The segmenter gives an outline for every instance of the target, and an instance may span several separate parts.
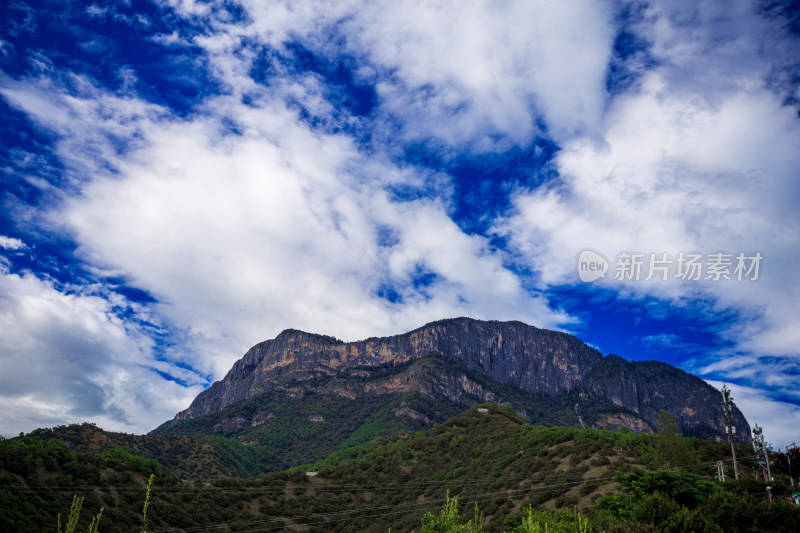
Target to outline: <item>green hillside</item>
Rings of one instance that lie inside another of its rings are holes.
[[[30,433],[28,437],[34,437],[46,442],[53,439],[66,445],[70,451],[78,453],[101,454],[118,449],[156,461],[161,467],[184,479],[206,479],[255,476],[265,471],[263,466],[273,461],[272,455],[264,447],[246,445],[238,441],[217,436],[210,436],[199,434],[179,436],[161,436],[137,435],[105,431],[92,424],[76,424],[48,429],[38,429]]]
[[[313,464],[247,479],[182,480],[162,470],[156,462],[121,450],[102,453],[76,453],[57,440],[42,440],[42,434],[0,442],[0,527],[5,531],[35,532],[55,530],[57,512],[66,515],[73,493],[85,497],[83,524],[103,506],[100,532],[139,532],[147,475],[156,473],[148,514],[151,531],[239,531],[384,532],[421,531],[425,514],[429,531],[534,531],[548,523],[548,531],[665,531],[793,531],[800,518],[800,509],[786,502],[787,478],[777,471],[773,491],[777,501],[770,506],[763,502],[764,484],[752,478],[724,484],[710,480],[714,461],[725,457],[726,444],[642,434],[532,425],[507,408],[488,405],[476,406],[431,429],[418,432],[402,432],[373,443],[341,451]],[[741,469],[748,476],[751,458],[743,447]],[[447,495],[458,501],[458,516],[453,506],[444,509]],[[472,518],[470,529],[457,529],[452,523],[462,524]],[[475,529],[474,506],[483,524]],[[651,469],[672,462],[673,469]]]

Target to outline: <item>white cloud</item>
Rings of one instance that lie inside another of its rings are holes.
[[[287,327],[297,327],[353,339],[381,333],[393,333],[439,317],[464,314],[522,316],[537,323],[553,326],[564,317],[550,311],[543,301],[530,298],[515,277],[503,268],[501,260],[489,252],[482,238],[463,235],[438,204],[423,201],[395,204],[388,199],[379,179],[396,175],[398,170],[384,166],[382,176],[361,176],[357,168],[376,164],[364,160],[346,137],[319,135],[296,123],[295,115],[273,105],[259,111],[241,108],[237,118],[246,130],[242,137],[219,137],[214,119],[183,123],[157,123],[148,128],[146,148],[118,162],[119,176],[97,178],[62,212],[91,261],[125,270],[135,283],[156,295],[163,303],[160,310],[176,328],[186,328],[207,346],[194,345],[205,360],[192,362],[219,377],[248,346]],[[419,263],[443,278],[430,289],[430,299],[408,287],[411,275]],[[395,305],[375,295],[383,282],[395,283],[406,300],[403,306]],[[379,246],[378,229],[389,227],[399,239],[393,246]],[[431,243],[448,243],[437,249]]]
[[[121,153],[135,148],[142,135],[141,126],[165,116],[168,112],[160,106],[132,97],[115,95],[97,88],[89,78],[68,72],[63,74],[66,83],[53,79],[42,77],[22,81],[9,78],[0,74],[0,95],[12,106],[25,112],[39,125],[57,134],[58,154],[65,167],[64,177],[76,187],[100,168],[111,164]]]
[[[183,15],[189,17],[201,17],[209,14],[212,7],[213,7],[211,3],[201,2],[194,0],[163,0],[162,3],[170,6]]]
[[[60,135],[57,150],[81,193],[64,199],[46,217],[52,227],[62,224],[75,238],[86,261],[101,270],[122,271],[133,284],[152,293],[160,302],[155,308],[166,325],[185,336],[185,344],[172,355],[219,379],[249,346],[290,327],[331,334],[350,340],[381,334],[394,334],[446,316],[521,319],[547,328],[570,321],[564,313],[551,310],[543,297],[532,296],[483,237],[465,235],[447,215],[447,207],[435,200],[393,201],[385,188],[391,184],[426,182],[426,175],[391,165],[380,155],[362,154],[347,135],[312,132],[281,99],[282,90],[258,93],[254,103],[243,105],[235,96],[214,98],[190,121],[167,116],[163,109],[133,99],[113,96],[86,84],[70,94],[50,82],[8,82],[0,91],[11,102]],[[436,275],[431,285],[414,288],[413,283],[420,269]],[[377,294],[387,285],[401,295],[402,302],[391,302]],[[247,85],[236,77],[242,65],[230,64],[234,84]],[[137,139],[122,151],[113,143],[119,139]],[[382,231],[393,234],[393,242],[382,242]],[[222,124],[234,123],[239,133],[230,133]],[[312,88],[305,101],[316,99]]]
[[[379,92],[385,111],[404,124],[404,132],[411,140],[433,136],[449,145],[471,144],[473,150],[503,150],[518,144],[526,144],[540,131],[536,122],[542,117],[548,128],[547,135],[559,142],[580,134],[592,136],[598,132],[605,103],[605,76],[614,36],[610,11],[604,2],[578,1],[565,2],[527,1],[462,3],[457,1],[433,3],[421,1],[370,3],[344,22],[349,48],[369,58],[375,65],[392,71],[392,77],[380,81]]]
[[[4,338],[0,351],[0,393],[4,406],[0,421],[0,434],[9,435],[43,426],[89,420],[109,430],[142,432],[150,429],[171,415],[202,388],[199,384],[183,387],[163,379],[150,368],[165,367],[151,356],[152,341],[115,316],[108,300],[95,295],[63,292],[31,274],[13,274],[2,268],[0,272],[0,337]]]
[[[14,46],[9,43],[8,42],[1,39],[0,40],[0,55],[7,56],[11,55],[14,51]]]
[[[800,391],[797,387],[797,376],[800,372],[800,362],[795,358],[758,357],[746,354],[738,354],[719,357],[715,360],[691,361],[686,365],[686,369],[702,376],[724,376],[728,379],[745,384],[757,384],[763,387],[772,394],[791,399],[796,402],[800,402]]]
[[[18,239],[0,235],[0,248],[3,248],[11,250],[17,250],[22,249],[26,247],[25,243]]]
[[[469,147],[474,151],[502,151],[518,144],[528,144],[540,131],[541,120],[547,123],[547,135],[560,141],[578,135],[597,135],[601,124],[605,101],[605,76],[614,36],[609,6],[604,2],[581,0],[554,3],[545,1],[475,2],[467,4],[455,0],[435,3],[411,0],[371,2],[316,2],[284,3],[242,2],[249,16],[246,23],[233,24],[224,18],[211,20],[217,32],[194,39],[196,44],[204,48],[226,83],[246,82],[246,76],[230,76],[238,70],[236,63],[252,55],[255,49],[242,49],[242,38],[282,51],[288,41],[298,40],[320,56],[334,58],[343,52],[364,60],[367,66],[357,74],[376,84],[379,100],[378,118],[386,143],[434,139],[448,147]],[[177,7],[187,18],[195,16],[194,3]]]
[[[714,302],[714,311],[735,310],[740,318],[724,335],[735,342],[732,353],[800,357],[800,312],[796,305],[800,292],[800,216],[796,208],[800,193],[798,170],[800,166],[800,124],[795,107],[783,105],[784,95],[773,90],[765,80],[775,67],[752,42],[767,31],[757,17],[741,13],[720,15],[720,24],[705,19],[711,15],[701,9],[697,20],[679,22],[655,11],[647,21],[661,65],[643,75],[635,87],[612,100],[606,116],[604,142],[578,139],[565,143],[555,160],[561,179],[538,189],[519,191],[515,198],[515,212],[496,229],[511,239],[520,257],[540,273],[542,286],[577,282],[576,259],[581,250],[592,247],[612,259],[620,252],[668,253],[674,258],[679,252],[761,253],[764,258],[758,282],[614,281],[613,271],[599,284],[626,297],[656,296],[683,307],[695,300]],[[746,33],[734,35],[733,25]]]
[[[464,234],[448,215],[447,194],[400,203],[388,194],[389,186],[439,183],[448,179],[413,167],[399,168],[389,161],[404,142],[431,140],[444,154],[467,148],[472,154],[528,144],[537,134],[546,134],[563,148],[554,163],[562,179],[514,196],[515,212],[496,226],[537,275],[538,289],[574,281],[576,255],[587,246],[603,252],[760,251],[765,257],[761,280],[751,283],[603,283],[626,297],[652,296],[679,301],[711,297],[720,309],[736,308],[742,318],[728,333],[741,353],[798,355],[799,220],[797,213],[800,130],[794,109],[782,105],[783,94],[765,79],[786,68],[795,49],[791,43],[766,59],[757,42],[771,42],[770,27],[745,10],[711,2],[687,13],[651,6],[633,29],[647,36],[659,66],[610,102],[605,87],[615,25],[605,2],[364,2],[243,2],[250,16],[239,22],[218,6],[190,0],[170,0],[165,3],[190,20],[205,18],[209,31],[196,35],[162,33],[151,38],[164,45],[199,45],[225,95],[208,98],[184,119],[139,98],[111,94],[84,77],[55,71],[45,56],[37,58],[42,78],[17,80],[0,76],[0,96],[57,135],[56,150],[70,183],[38,223],[73,235],[90,273],[121,275],[159,299],[148,311],[181,341],[167,356],[219,378],[248,346],[290,326],[351,339],[402,331],[445,316],[520,319],[546,328],[569,324],[571,319],[528,290],[529,281],[513,273],[484,237]],[[43,281],[6,273],[4,290],[22,287],[42,301],[63,335],[46,341],[54,354],[62,341],[70,354],[69,323],[99,331],[85,351],[89,354],[112,353],[111,361],[145,361],[165,372],[178,371],[171,363],[154,361],[144,334],[110,317],[108,296],[65,295]],[[264,45],[282,51],[294,39],[321,56],[353,55],[362,65],[356,75],[377,86],[379,105],[369,118],[343,117],[326,97],[324,80],[312,73],[297,74],[278,64],[268,88],[250,78],[253,62]],[[188,402],[190,389],[173,386],[136,395],[132,383],[150,383],[152,372],[114,363],[80,381],[107,405],[143,405],[147,396],[178,398],[169,405],[170,415]],[[373,144],[363,148],[345,134],[311,130],[288,102],[299,103],[312,116],[370,129]],[[17,413],[33,408],[44,421],[70,415],[36,391],[19,391],[12,399]],[[41,349],[32,326],[18,328],[20,346]],[[398,302],[379,297],[381,290],[395,291]],[[131,357],[116,351],[114,338],[126,345]],[[60,308],[76,304],[75,316]]]
[[[150,37],[150,40],[165,47],[180,46],[187,46],[190,44],[185,38],[181,37],[177,30],[173,30],[173,32],[166,34],[156,34]]]
[[[785,450],[786,446],[798,440],[797,428],[800,427],[800,406],[772,399],[763,389],[754,388],[727,383],[727,387],[731,390],[731,394],[735,404],[742,412],[752,428],[756,423],[764,429],[764,436],[767,442],[773,446]],[[717,381],[706,381],[720,391],[724,383]]]
[[[91,17],[102,17],[108,12],[108,8],[99,6],[95,4],[92,4],[86,8],[86,13]]]

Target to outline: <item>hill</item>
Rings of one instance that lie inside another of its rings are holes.
[[[483,532],[508,531],[521,525],[528,504],[541,511],[576,507],[595,527],[610,531],[661,531],[661,525],[682,520],[697,524],[743,522],[740,529],[729,525],[724,531],[791,531],[782,525],[800,518],[800,511],[780,502],[769,507],[762,503],[763,483],[753,480],[722,484],[709,482],[714,460],[725,457],[726,444],[693,440],[679,441],[693,451],[680,470],[643,470],[639,467],[656,467],[664,458],[659,456],[658,437],[634,432],[535,426],[506,407],[487,404],[476,406],[427,431],[399,433],[370,444],[344,450],[314,464],[248,479],[182,480],[163,471],[154,461],[119,450],[101,454],[73,452],[58,440],[44,441],[41,434],[0,442],[0,528],[23,532],[53,528],[57,511],[65,515],[73,492],[86,497],[84,519],[104,506],[102,532],[138,531],[146,476],[157,473],[148,514],[152,531],[388,531],[419,531],[423,514],[440,512],[447,494],[458,499],[463,514],[471,516],[475,503],[484,520]],[[785,498],[788,485],[776,470],[775,497]],[[742,465],[748,460],[746,447],[741,449]],[[655,508],[663,515],[647,515]]]
[[[66,446],[71,453],[100,455],[117,450],[148,458],[158,463],[164,470],[184,479],[208,479],[255,476],[263,472],[272,457],[263,447],[245,445],[238,441],[213,435],[161,436],[145,436],[105,431],[93,424],[85,423],[35,430],[28,435],[46,442],[54,440]]]

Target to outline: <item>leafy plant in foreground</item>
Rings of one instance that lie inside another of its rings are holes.
[[[557,511],[542,510],[538,511],[534,510],[532,506],[527,506],[523,511],[524,515],[521,524],[512,530],[511,533],[590,533],[593,531],[587,518],[583,515],[575,510]]]
[[[151,474],[148,480],[145,501],[143,509],[142,527],[140,533],[147,533],[147,510],[149,506],[150,502],[150,496],[152,483],[154,479],[155,475]]]
[[[79,517],[84,499],[75,495],[72,502],[70,512],[63,533],[74,533],[77,526]],[[99,522],[103,512],[103,508],[101,508],[97,516],[93,519],[88,529],[88,533],[97,533],[97,529],[99,526]],[[61,522],[61,516],[59,513],[58,518],[58,524],[57,529],[58,533],[62,533]]]
[[[63,533],[75,533],[78,527],[78,522],[84,499],[85,498],[74,495],[69,515]],[[147,533],[148,522],[147,517],[147,512],[150,502],[150,498],[151,488],[155,475],[151,474],[148,481],[142,516],[142,526],[139,533]],[[95,518],[93,518],[86,533],[98,533],[99,522],[104,510],[102,506],[98,514]],[[61,515],[58,513],[58,522],[57,529],[58,533],[62,533],[61,520]],[[77,530],[82,532],[82,529]]]
[[[456,499],[450,499],[448,491],[445,507],[435,516],[429,512],[424,515],[422,519],[422,533],[483,533],[483,519],[478,510],[477,503],[475,507],[475,515],[474,519],[469,521],[465,524],[459,524],[458,503]]]

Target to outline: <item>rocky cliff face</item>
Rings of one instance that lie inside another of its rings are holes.
[[[617,356],[611,355],[604,358],[594,367],[585,380],[584,389],[601,397],[615,405],[627,408],[655,426],[659,411],[666,410],[675,415],[684,434],[711,439],[725,437],[724,412],[721,393],[699,378],[667,364],[655,361],[639,362],[629,362]],[[740,410],[734,409],[734,422],[738,438],[746,442],[750,440],[750,428]]]
[[[458,366],[498,384],[527,394],[560,397],[578,392],[587,401],[607,403],[620,409],[619,416],[609,415],[607,425],[599,422],[595,426],[614,426],[613,420],[641,419],[631,429],[654,429],[660,409],[675,413],[685,433],[710,438],[724,436],[721,394],[698,378],[668,365],[654,362],[633,363],[614,356],[604,357],[596,350],[570,335],[536,328],[519,322],[481,321],[465,318],[437,321],[402,335],[345,343],[329,337],[287,329],[277,337],[254,346],[238,361],[224,378],[199,395],[188,409],[177,414],[173,423],[219,412],[231,404],[281,389],[286,381],[312,376],[315,381],[336,376],[347,370],[364,372],[366,382],[370,377],[370,369],[398,367],[394,385],[385,379],[363,389],[346,391],[342,394],[379,394],[388,387],[394,392],[411,387],[423,393],[444,376],[432,376],[427,381],[407,377],[408,364],[434,353]],[[473,390],[477,385],[454,374],[446,376],[454,403],[461,396],[490,398],[491,392]],[[749,425],[737,410],[735,425],[746,441],[749,436]],[[579,399],[575,406],[577,423],[580,409],[586,409]]]
[[[278,377],[296,373],[314,371],[332,374],[342,368],[371,367],[402,364],[434,352],[481,373],[502,384],[514,386],[528,392],[554,395],[580,387],[584,376],[603,358],[601,354],[570,335],[536,328],[519,322],[488,322],[462,318],[435,322],[403,335],[345,343],[332,338],[288,329],[277,337],[254,346],[238,361],[224,378],[199,395],[188,409],[178,414],[176,418],[181,420],[214,412],[234,402],[257,395],[271,388]]]

